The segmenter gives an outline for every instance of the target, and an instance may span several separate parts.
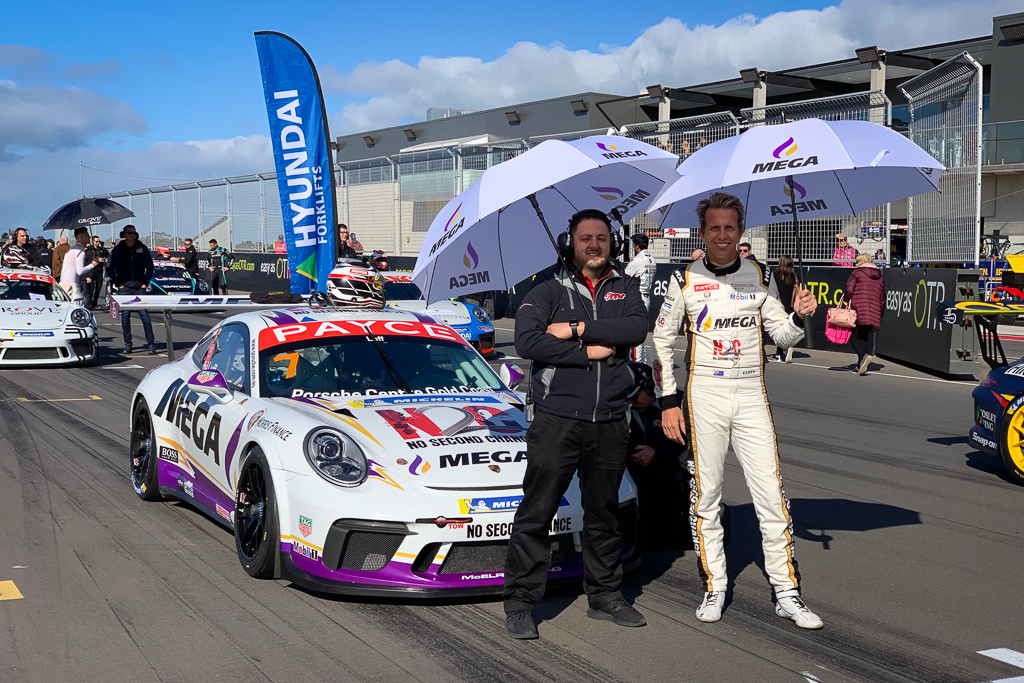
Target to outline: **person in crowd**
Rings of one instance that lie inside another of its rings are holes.
[[[231,256],[227,250],[219,245],[216,239],[209,239],[209,246],[208,270],[210,271],[210,277],[212,292],[216,295],[222,294],[227,296],[228,292],[226,277],[226,272],[230,267]]]
[[[198,253],[191,238],[186,238],[183,243],[183,256],[180,261],[188,274],[189,273],[193,279],[199,279],[199,274]]]
[[[684,503],[689,489],[685,467],[685,446],[667,438],[661,426],[662,409],[655,395],[656,387],[650,365],[630,362],[634,382],[628,397],[631,408],[627,468],[637,487],[640,504],[637,543],[641,550],[684,547],[692,542]],[[682,392],[678,392],[678,399],[682,400]]]
[[[637,279],[642,300],[646,309],[650,309],[650,296],[656,274],[657,264],[654,258],[648,251],[649,239],[646,234],[635,234],[631,238],[633,257],[625,268],[625,274]],[[647,354],[645,342],[634,348],[631,354],[633,360],[643,363],[647,363]]]
[[[31,265],[36,268],[50,268],[52,264],[52,242],[41,236],[36,239],[35,249],[31,252]]]
[[[681,155],[684,159],[688,157],[691,153],[690,143],[688,139],[684,139],[682,143]]]
[[[793,304],[796,293],[799,289],[801,283],[797,274],[793,258],[788,255],[780,255],[778,265],[774,272],[774,277],[778,291],[778,297],[783,306],[786,313],[791,315],[794,311]],[[776,353],[769,359],[778,362],[791,363],[793,347],[785,347],[776,343],[777,348]]]
[[[109,258],[109,252],[103,244],[102,240],[97,236],[93,234],[90,245],[86,251],[86,260],[91,261],[95,260],[99,265],[85,276],[85,285],[82,289],[86,307],[95,308],[104,288],[106,281],[104,275],[105,265]]]
[[[873,262],[870,254],[861,254],[856,257],[856,266],[847,281],[843,296],[844,303],[849,302],[857,315],[856,326],[849,340],[857,356],[857,361],[853,370],[859,375],[866,374],[871,359],[870,352],[873,332],[879,330],[882,317],[885,311],[886,297],[884,280],[882,272]]]
[[[822,628],[822,621],[800,599],[800,578],[794,554],[792,522],[780,472],[777,441],[765,387],[760,330],[762,324],[777,343],[788,348],[803,337],[802,316],[813,315],[817,304],[811,292],[800,288],[794,300],[794,312],[787,315],[770,272],[763,265],[739,257],[737,246],[744,233],[744,206],[738,197],[717,191],[697,204],[698,234],[705,243],[706,257],[674,272],[654,331],[656,355],[654,374],[661,398],[663,428],[667,437],[682,445],[688,432],[692,452],[691,523],[699,572],[706,591],[695,615],[699,621],[714,622],[721,619],[728,582],[721,504],[726,452],[731,444],[743,471],[760,525],[766,572],[775,592],[777,616],[793,620],[799,628]],[[686,394],[688,430],[680,406],[673,370],[679,329],[685,321],[689,343]],[[726,326],[711,323],[729,320]]]
[[[857,254],[856,249],[851,246],[845,233],[841,232],[835,235],[837,245],[833,253],[833,266],[846,267],[854,267]]]
[[[89,300],[86,294],[91,297],[91,290],[87,292],[81,287],[83,277],[92,272],[100,263],[94,259],[86,260],[86,251],[89,245],[90,239],[89,229],[85,227],[79,227],[74,230],[75,245],[71,246],[64,258],[60,275],[60,286],[71,298],[78,294],[82,294],[85,301]]]
[[[349,242],[349,230],[347,225],[343,223],[339,223],[338,228],[338,237],[339,243],[337,248],[338,252],[338,258],[359,258],[357,252]]]
[[[274,253],[279,254],[283,254],[287,253],[287,245],[284,239],[284,235],[279,235],[277,239],[274,244]]]
[[[565,237],[569,245],[564,265],[553,266],[540,275],[516,313],[515,348],[520,356],[532,361],[529,395],[536,412],[527,434],[527,465],[523,486],[524,495],[516,512],[505,564],[504,604],[506,633],[519,640],[539,637],[532,612],[545,593],[551,551],[550,524],[574,475],[579,471],[584,518],[582,535],[585,591],[589,605],[588,616],[635,628],[646,624],[645,618],[624,599],[620,591],[623,572],[621,558],[623,541],[616,518],[619,486],[628,455],[628,392],[634,381],[625,360],[629,349],[646,338],[648,317],[635,279],[625,276],[611,259],[613,239],[611,221],[603,211],[588,209],[573,214]]]
[[[0,252],[0,265],[9,268],[29,268],[32,264],[32,248],[29,242],[29,237],[27,229],[20,227],[15,230],[12,241],[4,246]]]
[[[119,295],[142,294],[146,293],[154,272],[153,258],[147,246],[138,240],[138,233],[134,225],[128,223],[120,234],[122,239],[111,252],[107,268],[107,273]],[[156,355],[156,349],[151,320],[148,311],[141,310],[137,312],[142,322],[149,355]],[[125,355],[133,352],[133,344],[131,328],[131,311],[120,312]]]
[[[752,261],[760,266],[764,269],[764,268],[753,253],[751,244],[747,242],[743,242],[738,245],[738,253],[740,257]]]
[[[886,257],[884,249],[878,249],[875,254],[874,258],[874,262],[877,267],[883,268],[888,266],[888,261]]]
[[[697,261],[701,260],[705,257],[705,253],[703,249],[699,248],[696,248],[691,251],[690,260],[693,261]]]
[[[55,278],[59,278],[63,268],[63,263],[66,255],[70,248],[67,237],[63,236],[58,239],[57,244],[53,249],[53,253],[51,267],[51,272]]]

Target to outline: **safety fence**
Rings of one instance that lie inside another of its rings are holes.
[[[964,263],[978,265],[981,234],[980,217],[982,141],[982,66],[966,52],[902,84],[900,88],[908,100],[910,120],[909,129],[910,138],[947,167],[939,181],[939,192],[912,197],[908,202],[908,258],[911,262]]]
[[[367,250],[382,249],[392,255],[415,256],[434,217],[449,200],[472,185],[486,169],[514,157],[549,139],[576,139],[610,132],[606,128],[556,135],[490,142],[482,145],[447,146],[338,164],[335,171],[338,194],[338,218]],[[186,237],[198,238],[201,245],[212,237],[236,252],[271,252],[278,236],[284,233],[275,173],[263,174],[103,194],[126,203],[138,216],[133,220],[143,237],[156,246],[177,246]],[[624,126],[618,133],[677,153],[682,161],[702,146],[738,134],[752,126],[776,124],[806,118],[871,121],[880,125],[891,124],[891,103],[880,90],[741,110],[738,116],[730,112]],[[836,235],[845,232],[851,245],[861,253],[889,252],[890,213],[888,204],[857,215],[799,221],[799,227],[805,262],[831,265],[835,257]],[[645,213],[631,221],[630,232],[641,231],[651,238],[651,253],[660,261],[685,260],[700,243],[695,226],[662,229]],[[795,254],[793,224],[789,223],[749,227],[748,238],[758,259],[774,261],[782,254]],[[919,249],[910,260],[940,261],[922,255]]]

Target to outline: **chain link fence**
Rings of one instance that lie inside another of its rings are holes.
[[[392,255],[416,256],[432,220],[449,200],[472,185],[488,168],[512,158],[549,139],[572,140],[609,133],[605,128],[468,146],[448,146],[339,164],[336,168],[339,222],[346,223],[365,250],[382,249]],[[275,173],[270,173],[100,195],[124,202],[137,214],[134,222],[144,239],[155,246],[177,247],[185,237],[192,237],[202,245],[211,237],[235,251],[269,252],[283,228]],[[624,126],[618,133],[677,153],[682,161],[705,145],[738,134],[750,126],[775,124],[811,117],[833,120],[862,120],[890,126],[892,105],[880,90],[742,110],[739,117],[729,112]],[[833,263],[836,233],[847,233],[851,245],[861,252],[889,251],[889,205],[855,215],[799,222],[805,262],[823,264]],[[630,233],[643,232],[651,239],[651,253],[660,261],[688,260],[693,249],[702,246],[695,229],[662,230],[644,213],[630,222]],[[751,227],[747,237],[760,260],[776,261],[781,254],[795,254],[795,241],[791,223]],[[115,236],[123,222],[112,230]]]
[[[902,84],[900,88],[908,100],[910,120],[909,133],[912,140],[947,167],[939,182],[939,192],[911,197],[908,202],[908,260],[913,263],[970,263],[978,267],[980,237],[982,122],[982,66],[965,52]]]

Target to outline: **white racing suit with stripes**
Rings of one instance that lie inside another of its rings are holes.
[[[674,344],[683,325],[688,338],[685,410],[692,449],[690,521],[700,574],[708,591],[726,591],[727,579],[721,516],[721,499],[725,457],[730,441],[743,470],[762,532],[766,573],[776,590],[799,588],[799,575],[794,555],[792,522],[780,472],[777,442],[763,377],[762,324],[778,345],[791,347],[804,336],[797,318],[786,313],[778,298],[776,284],[765,266],[742,258],[721,269],[703,259],[673,273],[654,332],[655,359],[654,374],[664,409],[676,403],[676,382],[673,374]]]
[[[653,256],[645,249],[636,254],[626,267],[623,273],[638,280],[640,293],[646,308],[650,311],[650,296],[657,269],[657,264]],[[633,360],[640,363],[649,363],[647,355],[646,344],[643,343],[633,349],[631,355]]]

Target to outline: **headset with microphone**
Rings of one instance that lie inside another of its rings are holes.
[[[567,228],[557,236],[557,251],[566,264],[572,263],[574,259],[573,231],[583,220],[590,219],[600,220],[608,227],[611,238],[611,258],[618,258],[622,248],[623,240],[621,232],[612,227],[611,219],[603,211],[596,209],[585,209],[575,213],[570,219]],[[615,210],[614,216],[622,226],[621,218]]]

